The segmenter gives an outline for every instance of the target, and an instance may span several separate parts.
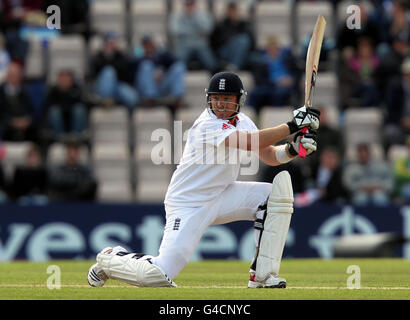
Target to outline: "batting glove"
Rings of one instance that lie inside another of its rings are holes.
[[[311,132],[304,134],[300,132],[296,134],[292,142],[288,143],[288,147],[289,153],[293,156],[297,156],[299,153],[299,146],[302,142],[302,146],[306,149],[307,153],[305,154],[309,155],[316,151],[317,149],[317,136],[316,132],[312,130]]]
[[[292,121],[288,122],[287,124],[290,130],[291,135],[292,134],[298,131],[303,128],[308,126],[316,131],[319,127],[320,117],[320,110],[313,108],[308,108],[304,106],[293,111],[293,117]]]

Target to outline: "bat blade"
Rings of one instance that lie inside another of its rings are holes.
[[[308,48],[306,60],[305,75],[305,106],[310,108],[311,104],[312,93],[315,85],[318,68],[321,49],[325,30],[326,25],[326,21],[323,16],[319,15],[316,22]]]
[[[315,86],[318,69],[320,55],[324,34],[326,25],[326,21],[323,16],[319,15],[316,21],[310,42],[309,43],[306,60],[305,75],[305,99],[304,104],[307,108],[312,106],[312,101],[313,93]],[[299,148],[299,155],[302,159],[306,157],[306,151],[304,147],[300,143]],[[309,130],[305,129],[302,133],[306,133]]]

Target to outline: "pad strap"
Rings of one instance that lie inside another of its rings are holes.
[[[254,223],[254,228],[257,230],[263,231],[264,228],[263,227],[264,220],[262,219],[256,219]]]

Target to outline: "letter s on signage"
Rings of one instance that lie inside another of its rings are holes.
[[[50,223],[42,226],[35,231],[30,238],[27,245],[27,258],[33,261],[45,261],[51,259],[50,253],[53,251],[57,251],[61,253],[66,252],[83,252],[85,249],[85,244],[84,237],[78,229],[70,224],[66,223]]]

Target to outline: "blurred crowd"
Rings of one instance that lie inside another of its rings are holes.
[[[95,33],[90,26],[88,13],[90,5],[89,0],[0,0],[0,137],[3,142],[31,141],[33,146],[26,155],[26,163],[16,169],[11,180],[7,181],[0,169],[1,201],[11,201],[43,203],[49,201],[71,200],[78,201],[95,199],[97,184],[92,168],[79,162],[79,147],[89,142],[89,114],[92,107],[122,105],[131,113],[137,108],[166,105],[173,111],[190,107],[185,100],[185,76],[189,70],[207,70],[211,74],[221,70],[248,71],[253,75],[254,87],[249,93],[247,105],[259,113],[264,106],[280,107],[299,104],[303,94],[300,84],[303,73],[308,41],[303,41],[298,49],[282,45],[280,34],[273,33],[267,37],[263,46],[257,46],[252,21],[241,16],[236,1],[227,2],[224,17],[217,19],[210,13],[198,9],[196,0],[182,0],[183,10],[177,13],[171,13],[168,20],[169,42],[161,43],[151,34],[144,35],[130,52],[123,48],[119,35],[114,32],[101,33],[102,47],[90,58],[89,72],[84,79],[77,79],[72,69],[60,69],[54,82],[42,78],[43,91],[34,89],[23,73],[30,45],[24,34],[30,26],[44,26],[47,6],[58,5],[61,9],[61,34],[81,34],[87,42]],[[292,174],[298,205],[307,205],[319,200],[340,203],[350,201],[357,205],[386,205],[392,202],[401,203],[410,202],[410,31],[409,0],[374,0],[372,11],[360,4],[361,29],[349,29],[345,23],[338,26],[334,39],[325,39],[321,57],[321,70],[336,71],[339,82],[339,97],[338,106],[343,123],[343,112],[354,106],[362,108],[376,107],[383,111],[384,119],[382,134],[385,156],[393,143],[408,147],[408,153],[393,162],[372,158],[371,146],[364,144],[357,145],[357,162],[346,161],[343,134],[326,122],[326,106],[322,106],[319,149],[308,165],[296,162],[285,166]],[[54,141],[66,141],[66,163],[54,168],[44,167],[47,148]],[[284,166],[264,172],[262,180],[271,181],[272,175]]]

